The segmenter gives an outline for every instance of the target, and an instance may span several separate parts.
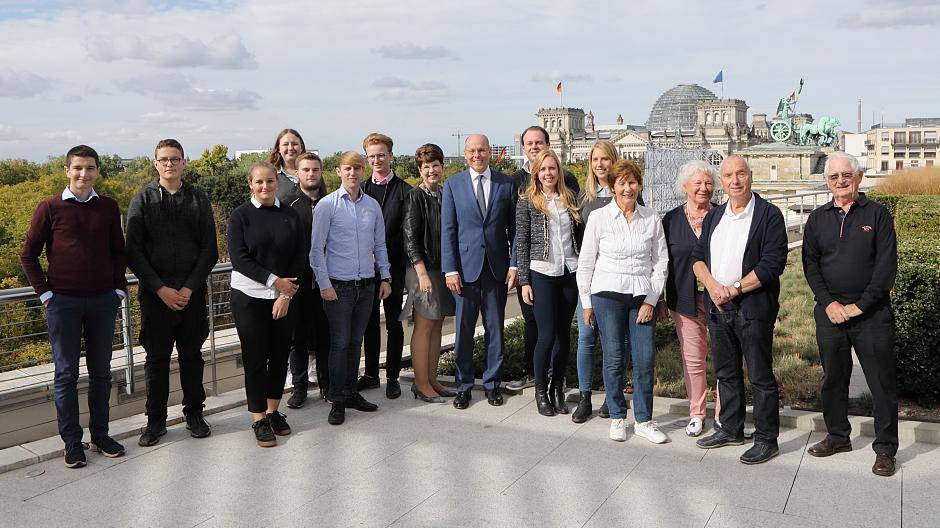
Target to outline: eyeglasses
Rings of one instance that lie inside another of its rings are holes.
[[[846,180],[850,180],[857,174],[854,172],[842,172],[840,173],[835,173],[826,175],[826,178],[830,181],[834,182],[840,179]]]
[[[176,165],[183,161],[183,159],[179,157],[174,157],[170,158],[157,158],[155,161],[159,164],[166,166],[167,165]]]
[[[369,161],[382,160],[386,159],[387,155],[383,153],[379,153],[381,154],[368,155],[367,158]]]

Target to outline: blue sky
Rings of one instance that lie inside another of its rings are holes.
[[[694,82],[720,93],[711,80],[724,69],[725,95],[746,100],[750,113],[769,112],[805,78],[799,111],[838,117],[846,129],[855,130],[857,99],[863,99],[863,128],[875,120],[899,121],[912,116],[940,116],[940,76],[933,50],[940,25],[940,0],[826,2],[803,0],[761,3],[675,0],[671,3],[607,1],[420,1],[368,2],[363,0],[174,2],[92,0],[83,2],[0,2],[0,158],[21,157],[38,161],[83,141],[103,152],[131,156],[147,154],[161,137],[178,137],[192,157],[217,142],[235,149],[270,148],[278,129],[298,128],[309,146],[325,152],[358,148],[367,132],[382,131],[396,139],[396,153],[412,153],[417,146],[431,140],[454,152],[456,131],[488,133],[494,143],[505,143],[533,120],[538,108],[560,104],[554,85],[564,82],[564,104],[594,111],[597,123],[612,123],[619,113],[630,124],[643,124],[658,95],[676,84]]]

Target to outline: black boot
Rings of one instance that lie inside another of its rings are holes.
[[[568,414],[569,410],[565,398],[565,388],[564,379],[560,379],[558,383],[554,384],[553,391],[555,394],[555,409],[557,414]]]
[[[550,400],[548,392],[544,386],[536,386],[535,396],[535,400],[537,407],[539,413],[544,416],[555,416],[555,411],[554,405]]]
[[[586,421],[591,417],[593,409],[592,408],[591,397],[592,393],[589,391],[585,392],[581,392],[581,399],[576,409],[572,415],[572,421],[576,423],[582,423]]]

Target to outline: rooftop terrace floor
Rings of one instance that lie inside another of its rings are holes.
[[[789,428],[781,431],[779,457],[761,466],[745,466],[736,459],[748,446],[704,451],[685,435],[683,416],[656,416],[672,442],[657,446],[629,432],[626,443],[611,442],[607,437],[609,421],[596,417],[579,426],[567,416],[545,418],[536,413],[531,389],[493,408],[477,390],[469,410],[457,411],[452,406],[415,403],[405,385],[405,397],[390,402],[379,389],[363,393],[381,406],[377,413],[348,412],[346,425],[327,425],[328,404],[314,398],[301,410],[284,409],[294,433],[267,450],[255,445],[247,411],[242,408],[208,416],[214,432],[208,439],[191,439],[182,425],[174,426],[156,447],[138,448],[135,438],[125,440],[126,456],[111,460],[89,451],[87,468],[67,469],[59,458],[0,475],[0,525],[20,527],[142,526],[203,527],[293,526],[460,526],[536,526],[799,527],[838,526],[923,528],[940,526],[940,445],[902,443],[898,458],[902,469],[892,478],[877,477],[869,471],[874,458],[868,438],[855,438],[855,451],[820,460],[806,455],[805,448],[823,435]],[[45,472],[28,479],[38,467]]]

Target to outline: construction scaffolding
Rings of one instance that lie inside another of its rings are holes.
[[[682,148],[681,144],[676,147],[655,147],[651,145],[647,148],[645,155],[645,166],[643,190],[642,194],[645,205],[654,209],[660,216],[685,202],[686,197],[683,191],[676,186],[678,170],[684,163],[693,160],[708,160],[708,151],[700,149]]]

